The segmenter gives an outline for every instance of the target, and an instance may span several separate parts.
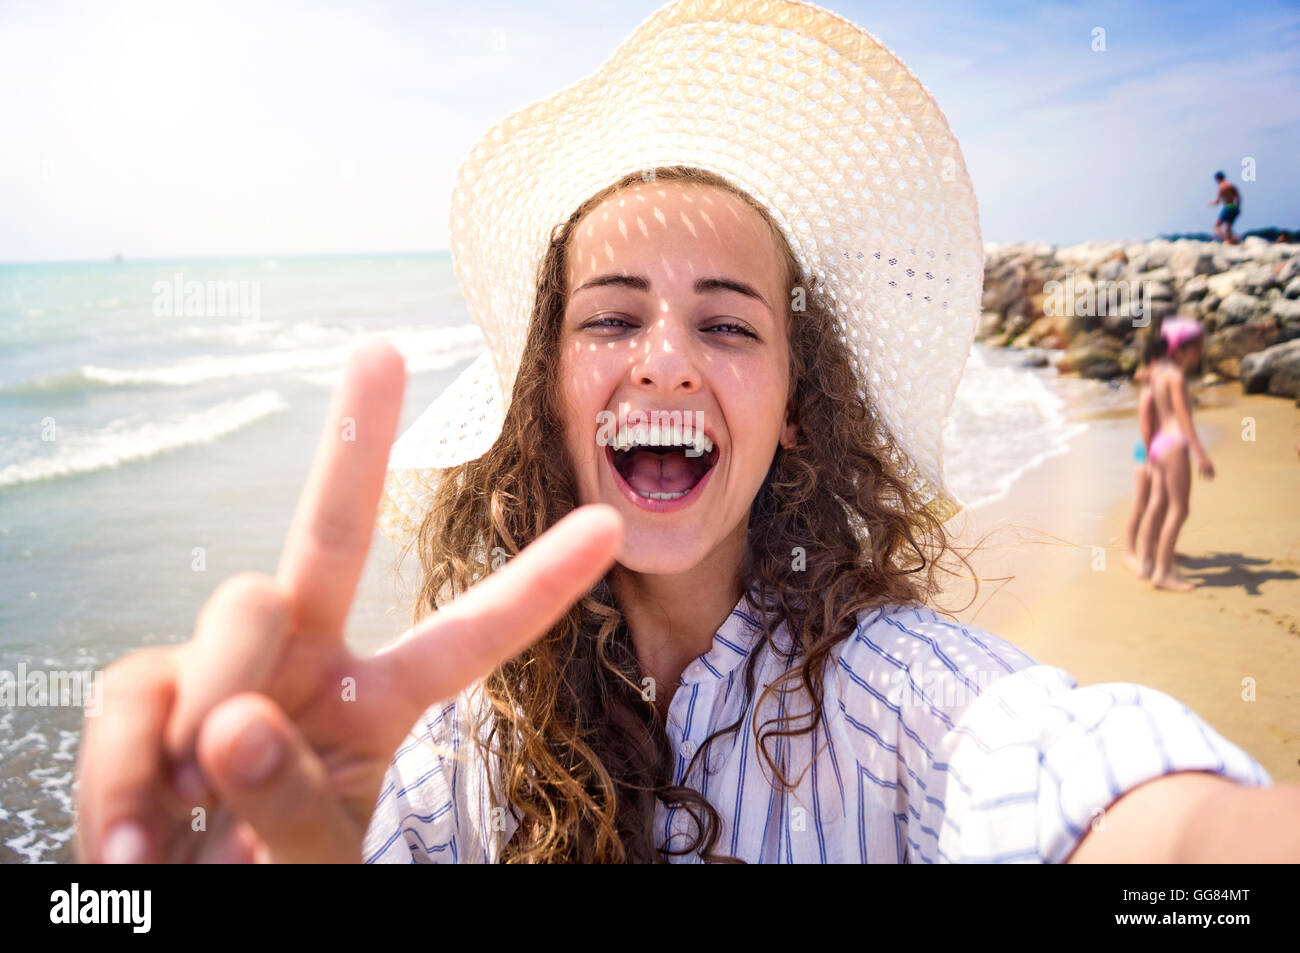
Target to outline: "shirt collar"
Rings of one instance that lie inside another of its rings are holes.
[[[710,650],[687,666],[681,677],[681,685],[691,685],[712,680],[724,679],[747,659],[761,635],[761,626],[758,616],[743,595],[716,633]]]

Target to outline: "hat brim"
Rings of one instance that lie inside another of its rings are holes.
[[[385,482],[377,522],[379,530],[393,542],[403,545],[415,535],[428,510],[431,495],[443,469],[478,457],[487,452],[500,434],[504,420],[504,402],[490,352],[485,350],[444,390],[395,442],[390,451]],[[447,420],[455,420],[456,426],[447,427]]]

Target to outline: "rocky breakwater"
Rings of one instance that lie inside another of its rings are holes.
[[[1203,382],[1240,378],[1245,389],[1300,400],[1300,244],[1271,244],[1252,236],[1236,246],[1203,241],[1093,242],[1068,247],[1023,243],[986,245],[983,310],[978,339],[988,344],[1027,349],[1046,349],[1051,356],[1035,351],[1038,362],[1051,361],[1062,372],[1103,379],[1130,377],[1140,362],[1144,342],[1168,317],[1190,317],[1200,322],[1206,333]]]

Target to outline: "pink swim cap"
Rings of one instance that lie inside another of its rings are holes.
[[[1196,320],[1188,318],[1175,318],[1163,323],[1161,327],[1161,333],[1168,345],[1169,353],[1173,353],[1184,344],[1198,337],[1203,333],[1200,325]]]

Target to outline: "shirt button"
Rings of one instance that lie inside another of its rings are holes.
[[[697,746],[693,741],[688,740],[681,743],[679,750],[680,755],[688,760],[694,756]]]

